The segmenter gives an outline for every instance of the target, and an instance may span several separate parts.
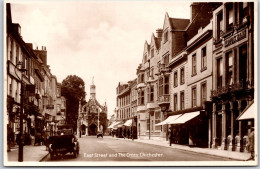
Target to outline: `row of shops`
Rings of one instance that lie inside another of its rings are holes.
[[[111,123],[109,127],[108,125],[109,134],[113,136],[114,137],[122,138],[126,138],[137,139],[137,128],[136,124],[137,119],[135,118],[131,119],[129,119],[125,121],[115,121]]]

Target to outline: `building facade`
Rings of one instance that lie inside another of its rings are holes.
[[[6,114],[7,120],[7,137],[8,151],[13,144],[17,144],[18,137],[20,134],[20,112],[23,112],[23,130],[22,135],[24,135],[24,144],[31,144],[43,142],[46,137],[44,136],[52,134],[50,130],[48,132],[48,122],[51,118],[51,122],[55,123],[55,118],[57,115],[58,110],[56,105],[57,99],[57,82],[56,77],[52,75],[49,66],[47,63],[47,51],[45,46],[40,51],[38,48],[34,49],[32,43],[25,43],[21,35],[21,28],[19,24],[12,22],[11,8],[11,4],[7,3],[6,6],[6,48],[6,79],[5,90],[7,105],[7,110]],[[23,101],[23,110],[21,110],[21,104]],[[63,98],[63,103],[65,103],[65,99]],[[23,100],[21,97],[23,94]]]
[[[238,118],[248,106],[253,104],[254,100],[254,30],[254,2],[233,2],[231,3],[224,3],[213,12],[213,89],[211,95],[213,103],[212,124],[212,147],[235,151],[247,151],[246,147],[247,143],[248,130],[248,126],[254,126],[254,118],[243,120],[239,120]]]

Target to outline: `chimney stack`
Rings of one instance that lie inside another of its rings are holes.
[[[190,13],[191,11],[190,21],[191,23],[199,11],[201,6],[203,3],[193,2],[192,4],[191,2],[190,8],[191,6]]]
[[[156,30],[157,36],[157,38],[162,38],[162,36],[163,30],[159,28],[159,29]]]

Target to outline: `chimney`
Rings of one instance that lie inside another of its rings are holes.
[[[157,36],[157,38],[162,38],[162,36],[163,30],[159,28],[159,29],[156,30]]]
[[[21,29],[20,25],[16,23],[17,24],[13,24],[13,28],[14,32],[21,36]]]
[[[33,44],[31,43],[26,43],[28,47],[31,47],[29,48],[33,50]]]
[[[199,11],[202,4],[203,3],[194,2],[193,3],[192,2],[190,6],[191,10],[190,8],[191,12],[190,21],[191,23]]]

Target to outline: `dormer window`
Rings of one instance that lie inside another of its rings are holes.
[[[162,62],[166,65],[165,66],[169,64],[169,55],[168,55],[164,57],[163,60],[165,62]]]
[[[144,59],[144,63],[147,62],[147,55],[145,53]]]
[[[164,43],[168,41],[168,30],[166,30],[164,34]]]
[[[151,49],[151,58],[155,57],[154,56],[154,49]]]

